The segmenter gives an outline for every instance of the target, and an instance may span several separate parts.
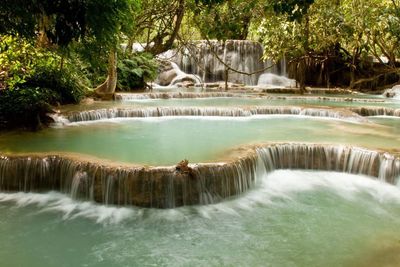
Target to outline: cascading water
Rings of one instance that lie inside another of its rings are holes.
[[[135,94],[131,94],[127,93],[117,94],[115,95],[115,99],[121,101],[127,101],[147,99],[168,99],[175,98],[179,99],[186,98],[204,98],[227,97],[248,97],[248,95],[223,92],[204,92],[202,93],[184,92],[169,93],[171,92],[167,93],[157,93]]]
[[[270,107],[258,107],[236,108],[210,107],[166,107],[132,108],[121,108],[105,109],[89,110],[69,113],[65,115],[58,116],[53,116],[53,118],[57,124],[66,125],[73,122],[80,122],[120,118],[131,118],[154,117],[177,116],[208,116],[231,117],[247,117],[257,115],[299,115],[315,117],[320,117],[333,118],[354,121],[366,121],[363,118],[355,113],[340,109],[336,110],[332,109],[306,108],[298,107],[285,107],[274,106]]]
[[[216,82],[225,80],[225,71],[228,67],[242,72],[251,73],[259,71],[264,68],[264,64],[261,59],[263,54],[263,49],[260,43],[244,40],[228,40],[224,42],[214,41],[200,41],[196,42],[188,48],[178,52],[173,59],[184,72],[188,73],[192,73],[200,76],[204,82]],[[258,78],[261,74],[247,75],[229,71],[228,74],[228,82],[250,85],[257,85]]]
[[[351,108],[351,111],[358,114],[362,116],[391,116],[400,117],[400,109],[391,108],[381,107],[361,107],[357,108]]]
[[[292,88],[296,87],[296,81],[292,79],[290,79],[284,76],[279,75],[272,73],[264,73],[259,77],[257,85],[261,87],[266,87],[283,88],[287,87]]]
[[[389,154],[357,148],[340,146],[324,145],[292,144],[276,144],[256,148],[255,152],[250,152],[245,156],[228,163],[195,164],[191,166],[191,172],[181,172],[172,167],[145,168],[141,167],[113,167],[95,163],[82,162],[72,159],[59,156],[5,157],[0,157],[0,190],[10,192],[20,191],[29,192],[40,192],[54,190],[69,194],[76,198],[88,199],[107,204],[130,205],[161,208],[171,208],[184,205],[204,204],[215,203],[227,198],[247,191],[255,185],[257,180],[267,173],[277,169],[296,169],[336,171],[357,174],[362,174],[377,178],[392,184],[396,184],[400,174],[400,163],[399,159]]]

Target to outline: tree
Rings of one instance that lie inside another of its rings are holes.
[[[137,28],[130,36],[128,45],[128,49],[130,49],[135,41],[139,39],[145,43],[144,47],[146,51],[156,55],[171,49],[178,35],[186,10],[186,0],[150,0],[146,2],[146,7],[141,10],[135,17],[137,24]]]
[[[288,56],[291,63],[295,65],[296,80],[300,82],[300,92],[303,93],[305,89],[305,77],[307,61],[310,53],[310,17],[308,13],[311,5],[314,3],[314,0],[292,0],[288,1],[269,1],[266,6],[265,17],[260,28],[260,31],[265,49],[265,58],[272,58],[276,61]]]
[[[254,16],[254,10],[258,2],[257,0],[244,1],[242,0],[218,0],[214,1],[206,0],[197,0],[191,7],[194,13],[196,20],[196,24],[204,38],[208,38],[222,40],[232,39],[241,40],[247,39],[251,22]],[[214,25],[211,28],[210,25]]]
[[[369,81],[381,76],[385,73],[396,73],[396,59],[399,55],[398,37],[400,32],[398,10],[396,1],[360,0],[354,0],[330,1],[326,0],[304,1],[290,0],[292,1],[268,1],[262,21],[258,27],[256,36],[263,42],[265,50],[265,57],[277,60],[286,57],[289,61],[294,71],[296,80],[300,82],[300,88],[304,89],[307,73],[314,73],[318,68],[329,87],[331,75],[339,76],[342,72],[341,82],[348,82],[351,88],[366,81],[363,77],[374,76]],[[374,69],[371,59],[371,55],[382,64],[380,70]],[[388,59],[388,64],[382,60],[382,55]],[[388,69],[383,71],[382,67]]]
[[[37,38],[37,42],[38,46],[53,47],[63,52],[72,42],[78,42],[96,50],[89,52],[94,53],[100,52],[109,54],[108,80],[104,83],[95,90],[100,94],[112,94],[115,89],[116,79],[116,60],[115,53],[121,36],[121,32],[131,33],[133,25],[133,14],[138,7],[138,0],[67,0],[69,1],[59,0],[54,1],[46,0],[3,0],[0,10],[0,33],[19,35],[30,38]]]

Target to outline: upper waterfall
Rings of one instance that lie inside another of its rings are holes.
[[[191,45],[179,50],[174,53],[167,53],[162,57],[167,58],[176,63],[185,73],[190,73],[198,75],[204,82],[215,82],[225,80],[226,71],[228,68],[242,72],[249,73],[255,73],[252,75],[248,75],[229,70],[228,72],[228,82],[250,85],[257,85],[259,76],[264,68],[264,63],[262,59],[263,53],[263,48],[260,43],[247,40],[228,40],[224,42],[215,40],[209,41],[202,40],[195,42]]]

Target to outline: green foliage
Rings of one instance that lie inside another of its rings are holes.
[[[53,52],[34,47],[32,43],[23,39],[9,36],[2,36],[0,39],[0,80],[1,84],[0,91],[0,120],[4,126],[11,126],[28,125],[33,128],[41,121],[45,121],[45,113],[50,110],[49,104],[61,104],[78,103],[84,94],[85,80],[80,74],[73,64]]]
[[[288,19],[291,21],[301,21],[301,20],[305,14],[307,14],[309,8],[314,2],[314,0],[275,0],[277,1],[273,1],[272,5],[275,12],[275,13],[279,14],[283,14],[287,15]]]
[[[35,118],[47,109],[47,104],[58,104],[77,103],[82,97],[86,88],[90,85],[96,86],[104,76],[107,63],[106,56],[112,51],[116,51],[119,46],[120,40],[131,34],[135,26],[134,15],[140,5],[140,0],[56,0],[2,0],[0,7],[0,86],[2,107],[0,111],[0,120],[9,124],[13,121],[23,121],[23,113],[32,114]],[[142,75],[144,81],[149,75],[144,68]]]
[[[67,0],[63,1],[41,0],[2,0],[0,7],[0,33],[6,34],[21,35],[27,38],[35,38],[38,32],[43,31],[52,43],[61,46],[67,46],[74,41],[79,41],[86,37],[92,37],[98,40],[104,46],[115,46],[118,39],[118,34],[121,29],[128,31],[133,27],[132,12],[139,7],[139,0],[120,0],[116,1],[102,0]]]
[[[79,101],[83,94],[83,89],[85,85],[80,81],[81,79],[76,69],[69,61],[62,58],[54,52],[34,47],[31,42],[18,38],[10,36],[2,36],[0,39],[0,80],[2,85],[5,90],[13,90],[17,88],[33,88],[40,87],[50,89],[57,95],[50,103],[75,103]]]
[[[194,10],[195,16],[202,19],[197,19],[197,26],[200,30],[203,36],[220,40],[235,39],[246,39],[248,34],[250,23],[254,15],[254,9],[257,3],[258,2],[255,0],[246,1],[240,0],[210,1],[206,1],[197,1],[197,4],[192,9]]]
[[[145,87],[147,82],[155,79],[156,78],[158,66],[156,61],[151,54],[145,53],[135,53],[133,54],[123,54],[118,63],[118,82],[117,87],[119,90],[128,91],[134,89],[141,89]]]
[[[47,121],[46,113],[52,110],[51,109],[47,101],[54,97],[53,92],[47,89],[36,87],[38,88],[16,88],[13,90],[0,90],[0,128],[21,127],[21,126],[28,127],[32,129],[37,129],[41,123],[46,123]]]

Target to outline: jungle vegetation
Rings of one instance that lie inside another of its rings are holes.
[[[57,105],[77,103],[87,95],[108,98],[116,90],[132,90],[145,88],[147,82],[155,78],[157,71],[157,62],[153,57],[172,48],[180,48],[197,39],[247,39],[261,42],[264,47],[264,58],[278,62],[284,58],[289,62],[290,75],[297,80],[302,88],[308,85],[329,87],[338,86],[359,89],[378,89],[399,83],[400,33],[400,0],[195,0],[6,0],[2,0],[0,7],[0,128],[21,127],[36,128],[47,121],[45,114]],[[133,43],[141,43],[144,51],[140,52],[132,50]]]

